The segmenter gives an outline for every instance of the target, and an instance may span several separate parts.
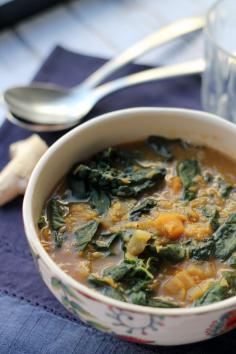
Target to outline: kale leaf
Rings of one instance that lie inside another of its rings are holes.
[[[194,179],[197,175],[201,174],[200,168],[197,160],[193,160],[189,159],[191,160],[184,160],[179,163],[177,167],[177,172],[180,178],[184,188],[184,192],[183,196],[184,200],[186,200],[190,201],[196,198],[197,192],[197,186],[194,180]]]
[[[218,228],[220,224],[219,223],[219,210],[210,208],[204,207],[202,209],[203,214],[208,218],[209,222],[210,225],[213,231],[216,231]]]
[[[146,306],[147,300],[147,293],[144,291],[139,291],[137,292],[133,292],[130,297],[131,302],[138,305]]]
[[[189,242],[189,257],[194,259],[197,260],[207,260],[212,256],[214,251],[214,247],[213,238],[209,237],[211,238],[207,238],[200,242],[196,242],[196,241]]]
[[[109,210],[110,204],[110,199],[107,193],[106,193],[102,190],[97,190],[93,188],[90,193],[90,204],[92,208],[96,209],[99,214],[105,214]]]
[[[147,260],[146,263],[146,269],[151,273],[155,275],[159,270],[160,268],[160,259],[157,257],[150,256]]]
[[[132,293],[130,297],[132,303],[139,305],[146,306],[162,308],[178,308],[179,306],[179,304],[175,302],[165,299],[166,298],[151,297],[149,293],[144,291],[140,291],[138,292]]]
[[[88,278],[88,282],[97,288],[102,294],[120,301],[126,301],[125,297],[124,296],[121,291],[117,288],[113,288],[107,281],[99,277],[94,275],[95,274],[90,274]]]
[[[214,256],[218,259],[222,261],[224,261],[230,257],[235,250],[236,252],[236,213],[232,213],[228,218],[223,225],[220,226],[215,232],[212,237],[213,237],[214,243]]]
[[[156,205],[156,201],[154,199],[150,198],[146,198],[141,202],[139,203],[131,210],[130,215],[130,219],[133,220],[137,220],[142,214],[146,214],[149,213],[152,208]]]
[[[115,281],[124,281],[129,283],[129,287],[130,286],[132,282],[133,286],[137,281],[142,280],[152,280],[153,278],[152,274],[147,270],[146,270],[142,260],[140,259],[126,259],[119,264],[119,265],[111,267],[105,269],[103,273],[103,276],[109,276]]]
[[[69,213],[69,209],[68,204],[58,199],[51,199],[48,206],[48,212],[50,223],[50,225],[53,231],[58,231],[62,228],[64,228],[66,224],[65,222],[65,218],[68,214]]]
[[[112,287],[108,285],[109,286],[103,286],[103,287],[99,289],[102,294],[106,296],[110,297],[116,300],[122,301],[126,301],[126,300],[122,293],[119,289],[115,288]]]
[[[200,242],[192,241],[186,243],[189,253],[190,258],[193,258],[197,260],[208,260],[212,256],[221,261],[227,260],[236,250],[236,213],[232,213],[228,218],[221,226],[217,228],[213,235],[207,238]]]
[[[155,153],[163,158],[167,161],[171,161],[174,157],[171,147],[175,144],[177,144],[183,148],[187,148],[188,144],[182,140],[180,139],[169,139],[164,137],[158,136],[149,136],[147,140],[148,145],[152,148]]]
[[[66,217],[69,213],[69,208],[68,203],[66,203],[58,199],[54,198],[50,200],[50,201],[47,208],[47,213],[49,221],[50,226],[52,230],[52,235],[54,246],[57,248],[61,248],[64,241],[66,237],[65,233],[66,229],[66,224],[65,219]]]
[[[212,284],[208,290],[198,299],[193,303],[193,307],[205,305],[217,302],[225,299],[229,297],[228,288],[227,283],[226,285],[222,285],[220,281]]]
[[[82,227],[75,231],[75,246],[77,251],[84,251],[90,242],[92,241],[96,234],[98,230],[100,223],[96,221],[92,221],[86,224]]]
[[[230,266],[230,267],[235,268],[236,268],[236,255],[232,255],[229,260],[228,263]]]
[[[40,230],[44,228],[48,225],[47,217],[45,215],[41,215],[38,221],[38,227]]]
[[[115,147],[110,147],[95,155],[94,159],[99,166],[101,163],[109,165],[110,166],[115,164],[113,163],[120,163],[124,165],[129,165],[133,163],[136,159],[138,156],[137,152],[130,151],[123,149]]]
[[[165,246],[163,246],[157,247],[157,256],[159,256],[161,260],[168,262],[172,264],[176,264],[183,261],[185,259],[186,255],[186,251],[184,247],[180,244],[174,243],[172,244],[168,244]]]
[[[179,304],[175,302],[168,300],[164,298],[160,298],[154,297],[156,298],[149,298],[147,304],[147,306],[163,308],[178,308],[179,306]]]
[[[179,307],[178,304],[163,298],[157,298],[152,296],[152,291],[150,286],[154,278],[153,274],[149,271],[150,267],[151,259],[146,264],[140,259],[135,259],[129,260],[125,259],[119,265],[107,268],[103,271],[102,278],[94,274],[89,275],[88,281],[99,290],[103,294],[117,299],[123,301],[145,306],[160,307],[168,308]],[[113,280],[115,287],[110,287],[110,278]]]
[[[166,160],[169,161],[173,159],[173,157],[174,157],[170,148],[171,142],[172,141],[168,139],[160,136],[149,136],[147,140],[148,145],[153,149],[156,154],[162,157]]]
[[[155,186],[164,180],[166,173],[166,169],[157,167],[151,168],[142,168],[136,172],[132,172],[126,173],[114,168],[107,169],[95,168],[84,164],[80,164],[75,171],[78,179],[85,179],[90,186],[100,190],[101,189],[105,191],[110,192],[113,196],[128,197],[136,196],[140,193]]]
[[[97,239],[93,241],[93,245],[96,250],[104,252],[109,252],[109,255],[111,252],[111,247],[114,243],[116,241],[121,237],[122,233],[123,232],[112,233],[108,233],[101,233]]]
[[[223,271],[222,274],[223,278],[226,280],[229,287],[229,296],[235,296],[236,294],[236,271]]]
[[[222,178],[218,178],[217,183],[218,181],[218,189],[219,187],[221,197],[226,199],[227,198],[228,198],[230,194],[234,187],[232,186],[228,183]]]
[[[72,172],[68,174],[67,181],[68,186],[71,191],[73,196],[77,199],[82,201],[86,200],[89,196],[89,192],[86,187],[85,181],[82,179],[78,179]]]
[[[199,299],[194,302],[193,306],[197,306],[209,304],[223,300],[236,295],[236,272],[234,271],[223,271],[222,273],[222,277],[223,278],[218,281],[213,283],[210,287]]]

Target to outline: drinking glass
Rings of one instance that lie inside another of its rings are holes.
[[[213,5],[208,12],[204,31],[205,45],[205,53],[206,67],[202,81],[202,103],[204,110],[217,114],[235,123],[236,123],[236,0],[220,0]]]

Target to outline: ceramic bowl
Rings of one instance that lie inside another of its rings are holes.
[[[26,235],[34,258],[39,271],[45,283],[58,300],[71,312],[77,317],[100,330],[115,334],[124,339],[145,344],[172,345],[184,344],[208,339],[223,333],[236,326],[236,296],[214,304],[194,308],[160,309],[141,306],[121,302],[105,296],[77,282],[59,268],[44,250],[38,238],[37,231],[37,221],[44,203],[52,190],[75,162],[85,159],[102,149],[118,144],[141,140],[152,134],[162,135],[171,138],[181,138],[194,143],[206,145],[216,149],[236,159],[236,126],[216,116],[199,111],[163,108],[138,108],[118,111],[100,116],[70,131],[52,145],[38,163],[30,179],[23,203],[23,215]]]

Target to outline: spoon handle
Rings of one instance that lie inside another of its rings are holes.
[[[93,88],[99,84],[111,74],[121,67],[149,51],[168,42],[184,35],[198,30],[202,28],[204,24],[204,19],[201,17],[191,17],[179,20],[156,31],[135,44],[116,57],[114,59],[110,60],[97,70],[91,75],[83,82],[82,86],[86,88]],[[81,84],[80,87],[81,90]]]
[[[93,93],[96,101],[100,100],[103,97],[116,91],[126,87],[147,82],[182,76],[200,73],[204,71],[205,67],[205,63],[203,59],[198,59],[186,62],[178,64],[172,65],[156,68],[145,70],[138,73],[129,75],[102,85],[97,88],[95,88]]]

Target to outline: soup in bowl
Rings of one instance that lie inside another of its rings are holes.
[[[32,175],[24,201],[24,218],[26,233],[40,272],[46,284],[69,311],[98,328],[138,342],[166,345],[188,343],[210,338],[234,327],[236,303],[236,208],[236,165],[234,147],[236,127],[221,119],[206,113],[188,110],[172,109],[139,108],[114,112],[97,118],[69,132],[55,143],[42,158]]]

